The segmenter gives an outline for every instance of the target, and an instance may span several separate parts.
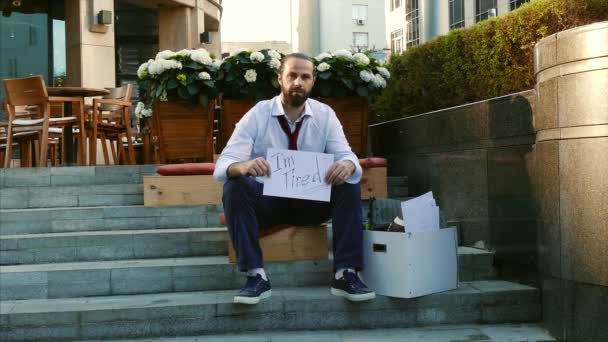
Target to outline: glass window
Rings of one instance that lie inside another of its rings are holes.
[[[510,10],[512,11],[518,8],[525,3],[529,2],[531,0],[510,0]]]
[[[352,19],[355,20],[360,20],[367,21],[368,17],[368,6],[366,5],[352,5]]]
[[[402,52],[403,48],[403,31],[404,30],[401,29],[391,32],[391,52],[394,54],[398,54]]]
[[[368,46],[368,33],[366,32],[353,32],[353,45],[358,48],[367,48]]]
[[[497,10],[497,0],[476,0],[476,23],[498,15]]]
[[[63,5],[63,0],[40,0],[38,1],[10,1],[1,7],[0,24],[0,69],[0,79],[28,77],[34,75],[41,75],[48,85],[54,85],[54,76],[58,73],[65,72],[65,23]],[[5,92],[0,82],[0,103],[5,102]],[[0,106],[0,117],[4,117],[3,106]]]
[[[465,27],[464,12],[464,0],[449,0],[449,4],[450,26],[450,30],[458,28],[462,28]]]
[[[420,41],[419,20],[419,7],[418,0],[405,0],[406,20],[406,27],[407,33],[406,46],[409,47],[419,45]]]

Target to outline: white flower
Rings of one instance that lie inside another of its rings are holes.
[[[200,63],[204,65],[210,65],[213,63],[213,59],[210,56],[208,51],[204,49],[197,49],[191,53],[190,58],[194,61]]]
[[[176,53],[177,55],[186,56],[190,56],[192,54],[192,50],[188,49],[183,49],[181,50]]]
[[[145,107],[144,103],[140,102],[138,102],[135,109],[134,113],[137,118],[140,119],[146,117],[150,117],[152,114],[152,109],[150,108],[145,108]]]
[[[379,74],[375,74],[377,75],[373,75],[373,79],[372,82],[376,88],[385,88],[387,84],[385,79]]]
[[[151,59],[139,66],[137,73],[138,77],[141,78],[144,76],[144,72],[148,72],[148,67],[150,64],[151,63],[155,61],[152,59]]]
[[[256,52],[258,51],[254,52],[250,55],[250,60],[253,62],[262,62],[264,59],[264,55],[260,52]]]
[[[362,53],[356,53],[353,55],[353,59],[358,63],[361,63],[365,65],[367,65],[370,63],[370,59],[364,54]]]
[[[210,74],[206,72],[202,72],[198,74],[198,77],[202,80],[210,80],[211,78]]]
[[[363,71],[360,71],[360,76],[363,81],[368,82],[372,81],[374,79],[374,75],[371,73],[365,70],[361,70]]]
[[[163,73],[165,71],[171,69],[182,69],[182,65],[180,61],[171,60],[159,59],[159,60],[152,61],[148,67],[148,72],[152,75],[159,75]]]
[[[279,70],[281,64],[280,60],[276,58],[272,58],[269,62],[268,64],[271,68]]]
[[[379,73],[381,75],[386,79],[389,79],[390,77],[390,73],[387,68],[383,67],[377,67],[376,69]]]
[[[275,50],[270,50],[267,52],[270,57],[279,60],[281,59],[281,54]]]
[[[247,70],[244,76],[247,82],[251,83],[256,81],[257,77],[257,73],[254,69],[250,69],[248,70]]]
[[[167,59],[175,56],[176,54],[176,53],[170,50],[165,50],[158,53],[157,54],[155,58],[157,60]]]
[[[330,69],[330,65],[324,62],[317,66],[317,70],[320,72],[322,72],[326,71]]]
[[[217,69],[219,69],[223,63],[223,60],[219,59],[214,59],[212,63],[212,66],[216,68]]]
[[[247,49],[243,48],[239,48],[233,52],[232,56],[235,56],[243,52],[249,51]]]
[[[324,59],[331,58],[332,56],[331,54],[327,53],[323,52],[325,53],[321,53],[316,57],[317,61],[323,61]]]
[[[342,49],[334,52],[333,55],[337,57],[341,57],[346,59],[348,60],[352,60],[353,57],[350,51],[343,49]]]

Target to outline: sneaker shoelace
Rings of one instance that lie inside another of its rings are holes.
[[[365,289],[367,288],[365,284],[359,278],[356,273],[350,272],[344,272],[343,276],[349,286],[354,289]]]

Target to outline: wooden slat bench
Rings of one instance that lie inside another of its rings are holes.
[[[144,205],[153,207],[195,205],[222,204],[222,184],[214,180],[212,176],[214,169],[214,163],[193,163],[160,166],[156,171],[162,176],[144,176]],[[260,230],[260,244],[266,261],[318,260],[328,258],[327,239],[327,229],[326,225],[310,226],[296,226],[283,224],[264,228]],[[359,160],[364,171],[361,181],[361,199],[380,198],[387,198],[387,164],[384,158],[368,158]],[[236,257],[234,249],[229,239],[228,246],[230,262],[235,263]],[[225,225],[225,218],[222,212],[220,219],[221,224]]]

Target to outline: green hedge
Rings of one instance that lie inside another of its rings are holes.
[[[535,84],[533,54],[534,44],[544,37],[563,30],[599,21],[608,20],[608,0],[533,0],[517,10],[504,16],[485,21],[468,28],[456,30],[391,58],[389,65],[392,76],[385,91],[373,103],[373,115],[370,119],[375,122],[423,113],[508,94],[533,88]]]

